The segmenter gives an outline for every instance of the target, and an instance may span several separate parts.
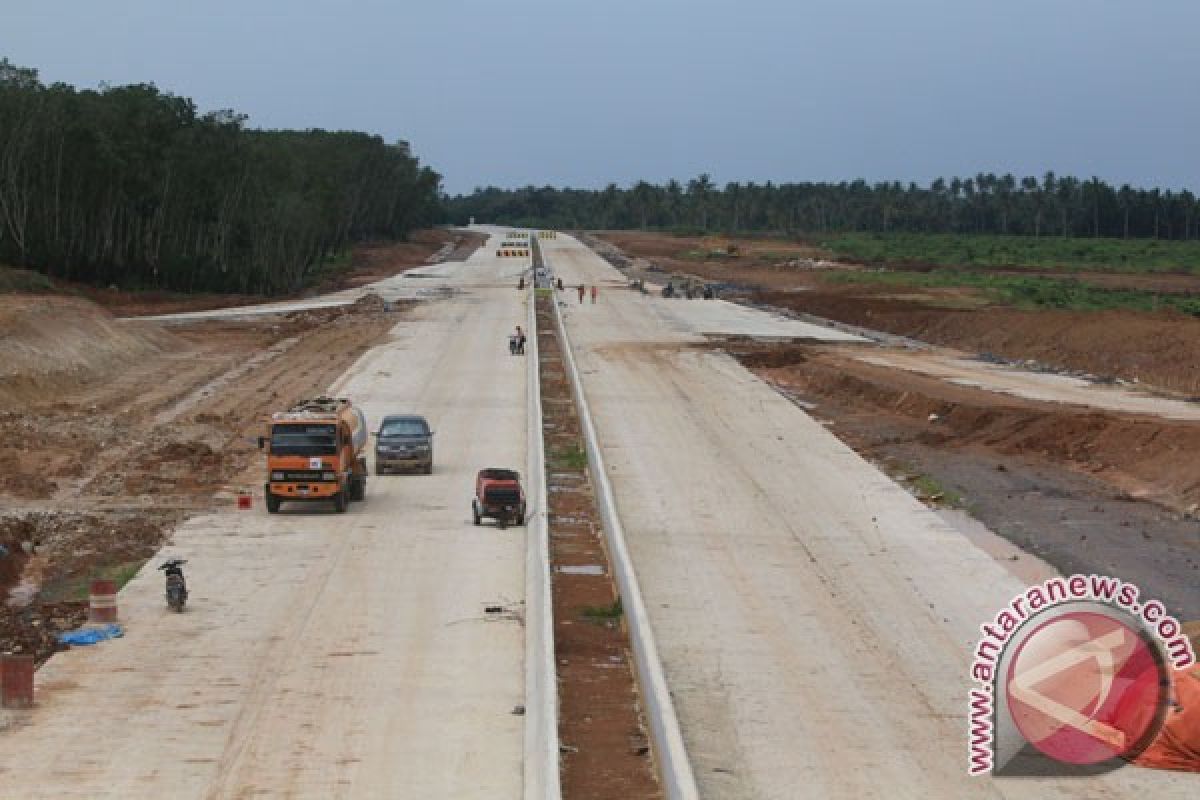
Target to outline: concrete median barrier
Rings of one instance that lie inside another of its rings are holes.
[[[663,791],[668,800],[695,800],[699,793],[650,625],[648,616],[625,539],[624,532],[588,405],[561,312],[556,301],[554,305],[556,324],[562,341],[566,368],[579,415],[586,446],[589,469],[596,491],[596,500],[609,551],[611,568],[617,584],[632,645],[639,687],[646,714]]]

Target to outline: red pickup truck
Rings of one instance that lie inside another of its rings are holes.
[[[524,524],[526,509],[526,499],[520,483],[520,476],[517,471],[499,468],[487,468],[479,471],[477,475],[475,494],[472,503],[473,524],[480,525],[483,518],[495,519],[502,529],[512,522],[519,526]]]

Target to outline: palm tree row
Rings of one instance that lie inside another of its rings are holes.
[[[450,218],[461,222],[470,217],[507,224],[565,228],[622,229],[644,228],[741,231],[781,231],[815,234],[854,231],[879,232],[1011,234],[1098,237],[1200,239],[1200,202],[1192,192],[1113,186],[1097,178],[1082,180],[1049,172],[1041,178],[986,174],[966,178],[938,179],[926,187],[896,182],[786,183],[728,183],[721,189],[705,173],[683,185],[673,180],[661,186],[641,181],[626,189],[611,184],[602,191],[530,187],[508,190],[488,188],[447,200]]]

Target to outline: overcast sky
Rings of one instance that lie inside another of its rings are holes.
[[[81,86],[146,82],[194,99],[202,110],[234,108],[259,127],[357,129],[411,142],[416,153],[444,175],[451,194],[481,186],[566,185],[589,187],[711,174],[715,181],[912,180],[987,172],[1041,175],[1046,170],[1148,186],[1200,189],[1200,0],[503,0],[210,0],[184,4],[168,0],[0,1],[0,57],[39,70],[43,80]]]

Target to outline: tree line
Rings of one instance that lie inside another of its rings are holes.
[[[295,290],[309,282],[327,260],[355,242],[373,238],[403,238],[411,231],[441,220],[440,176],[413,157],[407,143],[386,144],[380,137],[357,132],[255,130],[246,127],[246,117],[229,110],[200,113],[190,99],[165,93],[148,84],[81,90],[62,83],[43,85],[36,71],[0,59],[0,264],[32,268],[56,278],[134,288],[271,294]]]
[[[926,187],[898,182],[782,183],[728,183],[723,187],[715,185],[706,173],[684,184],[674,180],[660,186],[641,181],[626,189],[612,184],[601,190],[527,187],[509,190],[488,187],[446,201],[451,219],[463,223],[470,217],[499,224],[552,228],[623,229],[647,228],[704,231],[768,231],[814,234],[853,232],[962,233],[1177,239],[1200,239],[1200,202],[1192,192],[1112,186],[1096,177],[1086,180],[1047,172],[1043,177],[983,174],[970,178],[937,179]]]

